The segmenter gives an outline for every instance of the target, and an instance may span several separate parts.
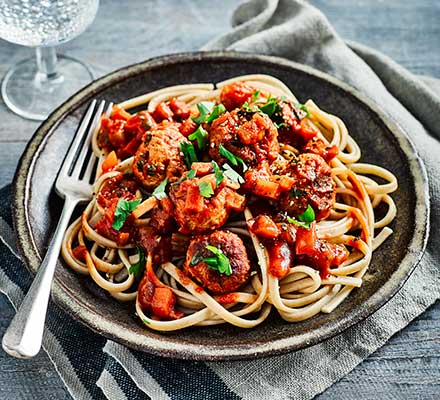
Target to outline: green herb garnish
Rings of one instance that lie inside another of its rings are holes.
[[[300,197],[305,195],[307,193],[304,191],[299,189],[293,188],[295,189],[291,189],[289,193],[290,193],[291,196],[297,199]]]
[[[195,132],[188,136],[188,139],[192,140],[196,140],[198,148],[198,149],[202,151],[205,148],[208,141],[208,134],[206,130],[200,125],[199,126]]]
[[[130,201],[123,199],[119,199],[117,206],[115,210],[112,226],[115,230],[119,231],[124,224],[127,218],[135,209],[140,203],[141,199],[134,200]]]
[[[254,103],[258,98],[260,94],[260,92],[261,91],[257,90],[252,94],[252,98],[251,102]]]
[[[308,229],[310,229],[312,223],[315,219],[315,214],[313,209],[309,204],[305,212],[301,214],[295,219],[296,218],[287,217],[287,221],[301,227]]]
[[[167,195],[165,191],[168,181],[168,180],[166,177],[154,190],[152,194],[156,199],[160,200],[166,197]]]
[[[277,111],[278,105],[277,99],[272,97],[269,97],[269,98],[265,104],[259,107],[261,112],[262,112],[270,117]]]
[[[198,124],[205,122],[208,116],[211,112],[215,104],[216,103],[210,102],[201,102],[197,104],[197,106],[199,113],[199,117],[193,118],[191,119]]]
[[[206,249],[212,252],[215,255],[212,257],[207,257],[203,258],[199,255],[195,254],[190,263],[192,266],[202,261],[206,263],[210,268],[228,276],[232,275],[232,269],[228,257],[219,249],[211,245],[206,245]]]
[[[223,167],[224,171],[224,176],[225,176],[234,182],[241,184],[245,182],[244,181],[243,177],[234,170],[232,169],[230,165],[225,163],[222,167]]]
[[[191,169],[191,166],[193,162],[197,162],[198,161],[196,153],[194,147],[191,143],[183,142],[180,143],[180,148],[185,158],[186,166],[187,164],[188,169]]]
[[[249,168],[247,166],[241,158],[236,156],[228,150],[221,144],[219,146],[219,150],[220,154],[224,157],[234,166],[242,165],[243,171],[245,171]]]
[[[216,181],[216,185],[217,187],[220,185],[224,178],[224,175],[222,171],[219,167],[217,163],[214,161],[212,161],[212,166]]]
[[[214,107],[208,118],[206,120],[207,123],[211,123],[213,121],[226,111],[226,109],[224,105],[223,104],[219,104],[215,106]]]
[[[191,169],[186,175],[186,179],[191,179],[195,177],[197,172],[195,169]]]
[[[309,112],[307,108],[304,104],[298,103],[294,105],[296,106],[295,107],[304,112],[306,117],[310,117],[310,116]],[[304,118],[304,116],[298,115],[299,118],[302,119]]]
[[[199,185],[199,189],[200,195],[206,198],[210,198],[214,193],[214,192],[210,183],[205,181],[201,181]]]
[[[129,269],[129,273],[133,275],[138,282],[142,279],[145,269],[145,255],[141,247],[137,245],[136,246],[137,252],[139,257],[137,262],[131,265]]]

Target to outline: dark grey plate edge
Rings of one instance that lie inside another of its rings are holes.
[[[423,163],[407,135],[390,116],[386,116],[374,102],[359,93],[351,87],[326,74],[309,67],[276,57],[232,52],[199,52],[197,53],[184,53],[159,57],[115,71],[99,79],[83,89],[60,106],[37,130],[26,148],[19,162],[13,184],[13,207],[14,223],[18,238],[19,248],[29,269],[35,274],[40,262],[35,246],[28,245],[32,240],[29,229],[26,204],[30,194],[27,176],[32,169],[34,161],[44,146],[44,138],[55,126],[59,118],[63,117],[77,102],[81,103],[91,100],[96,89],[112,84],[114,79],[120,80],[139,73],[145,66],[152,67],[165,63],[177,63],[186,61],[206,59],[252,59],[294,68],[327,81],[351,95],[364,104],[383,122],[394,135],[409,161],[417,192],[415,232],[407,252],[398,269],[384,286],[372,296],[368,300],[364,305],[345,318],[336,326],[323,326],[320,335],[311,338],[299,337],[274,340],[257,348],[247,345],[224,347],[207,347],[190,344],[180,344],[172,343],[172,347],[162,341],[149,338],[150,343],[140,342],[138,336],[127,333],[114,337],[115,327],[111,321],[102,318],[97,322],[96,315],[83,307],[68,295],[68,289],[58,281],[54,281],[53,296],[56,302],[71,315],[98,333],[136,349],[164,356],[187,359],[210,360],[223,360],[246,359],[278,354],[312,345],[334,336],[370,315],[386,303],[403,285],[422,257],[428,239],[429,225],[429,196],[427,175]]]

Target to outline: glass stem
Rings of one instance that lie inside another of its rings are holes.
[[[37,60],[38,72],[44,76],[48,80],[54,79],[58,77],[57,70],[57,57],[55,47],[47,47],[36,47],[36,56]]]

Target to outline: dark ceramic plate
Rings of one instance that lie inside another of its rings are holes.
[[[375,254],[361,289],[357,289],[331,314],[322,314],[301,323],[286,323],[274,313],[262,324],[251,330],[240,329],[229,325],[188,329],[172,333],[161,333],[148,330],[134,315],[134,304],[124,305],[110,298],[88,279],[75,273],[60,259],[53,287],[53,297],[68,313],[100,334],[133,348],[169,357],[204,360],[245,359],[286,352],[315,344],[341,332],[376,311],[398,291],[417,264],[423,252],[427,237],[428,209],[427,179],[423,165],[404,132],[373,103],[346,85],[329,76],[307,67],[274,57],[233,53],[193,53],[161,57],[122,69],[103,77],[82,90],[57,109],[40,127],[31,140],[22,157],[15,177],[14,194],[14,215],[21,252],[30,270],[35,273],[59,218],[62,202],[54,193],[53,184],[69,144],[88,103],[94,98],[118,102],[159,88],[183,83],[216,82],[238,75],[254,73],[270,74],[284,81],[303,102],[312,97],[323,109],[341,116],[362,149],[362,161],[385,166],[397,176],[400,188],[393,196],[398,208],[398,215],[392,226],[395,232]]]

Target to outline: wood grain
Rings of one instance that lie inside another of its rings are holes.
[[[231,12],[240,1],[226,0],[213,7],[212,3],[205,0],[167,0],[132,0],[128,2],[104,0],[94,23],[84,34],[62,47],[61,51],[88,62],[92,67],[97,77],[117,68],[165,53],[195,50],[212,38],[228,30]],[[350,0],[313,0],[312,2],[326,14],[337,30],[344,38],[361,42],[382,51],[415,73],[440,77],[440,2],[436,0]],[[438,399],[440,395],[440,302],[437,303],[346,376],[320,396],[319,400],[336,399]],[[10,358],[0,350],[0,399],[18,400],[63,399],[70,398],[47,356],[42,353],[33,360],[23,361]],[[0,100],[0,187],[11,181],[16,164],[25,144],[39,124],[21,119],[8,111]],[[4,75],[11,64],[33,54],[31,50],[0,41],[0,76]],[[14,312],[5,297],[0,296],[0,335],[4,332]]]

